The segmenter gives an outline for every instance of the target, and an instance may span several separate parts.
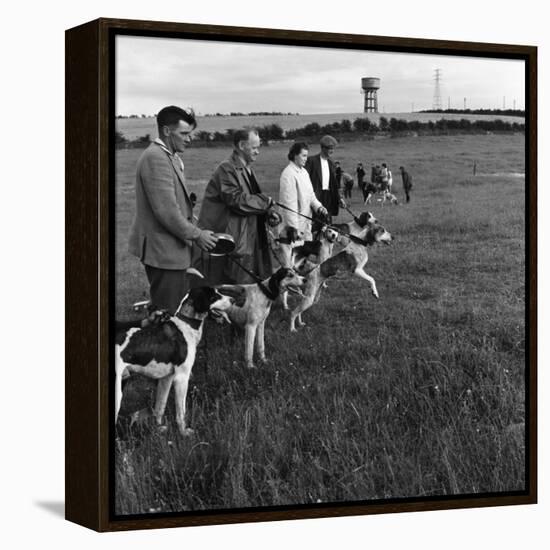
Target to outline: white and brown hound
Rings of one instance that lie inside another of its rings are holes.
[[[367,227],[373,227],[378,224],[378,221],[371,212],[365,211],[358,216],[354,216],[353,221],[345,223],[332,224],[331,227],[343,233],[343,235],[350,234],[354,236],[359,236]]]
[[[158,426],[162,423],[170,388],[174,384],[177,425],[182,436],[190,435],[192,431],[185,424],[186,397],[190,375],[195,359],[197,346],[201,338],[203,323],[208,313],[220,315],[232,305],[232,300],[209,287],[194,288],[183,298],[175,314],[167,317],[157,313],[148,315],[149,322],[146,326],[127,328],[116,333],[115,345],[115,423],[118,416],[122,399],[122,379],[132,373],[136,373],[158,380],[154,413]]]
[[[300,315],[318,301],[322,287],[326,280],[340,272],[349,272],[369,282],[374,297],[379,298],[375,280],[363,270],[368,260],[367,247],[377,243],[389,244],[393,239],[392,235],[383,227],[377,223],[367,223],[363,229],[356,234],[354,232],[360,225],[356,222],[347,225],[352,227],[351,235],[355,236],[363,242],[359,242],[355,239],[342,235],[341,239],[345,246],[342,251],[317,265],[304,266],[304,270],[308,270],[302,299],[291,313],[290,324],[290,331],[295,333],[297,320],[299,326],[304,326]]]
[[[381,200],[382,202],[382,207],[388,201],[392,204],[399,205],[398,200],[395,195],[391,193],[392,192],[388,189],[387,189],[383,191],[383,195]]]
[[[260,283],[237,285],[222,285],[216,288],[221,292],[236,298],[236,303],[224,311],[230,321],[245,330],[245,363],[248,368],[255,368],[253,357],[255,347],[260,360],[266,363],[265,346],[265,322],[269,314],[274,300],[287,290],[300,293],[299,289],[304,283],[304,277],[300,276],[292,269],[282,266],[276,273]]]
[[[297,241],[285,251],[285,263],[284,267],[290,267],[298,271],[308,258],[315,257],[315,263],[320,263],[331,256],[333,244],[338,237],[338,232],[325,225],[321,225],[315,233],[315,238],[311,241]],[[281,294],[282,305],[284,310],[288,310],[288,292],[286,291]]]

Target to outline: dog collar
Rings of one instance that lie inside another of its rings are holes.
[[[186,316],[180,313],[176,313],[175,316],[182,321],[189,325],[193,330],[197,330],[199,329],[201,325],[203,320]]]
[[[288,244],[288,245],[292,244],[292,241],[287,237],[280,237],[275,240],[278,242],[284,244]]]
[[[279,292],[278,289],[273,289],[270,283],[269,288],[262,282],[258,282],[257,284],[264,295],[269,299],[273,301],[279,296]],[[271,284],[271,279],[270,282]]]

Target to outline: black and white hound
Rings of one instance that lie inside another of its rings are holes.
[[[368,260],[367,247],[379,243],[390,244],[393,239],[392,235],[374,219],[370,213],[365,213],[364,219],[359,221],[365,221],[365,226],[359,230],[361,224],[356,221],[346,224],[348,228],[348,233],[361,239],[364,243],[360,243],[342,234],[340,240],[345,246],[343,250],[334,256],[330,257],[318,265],[312,264],[303,266],[306,276],[306,283],[303,292],[304,296],[291,313],[290,324],[290,331],[295,333],[297,320],[299,326],[304,326],[300,315],[319,300],[321,290],[326,280],[340,272],[349,272],[369,282],[373,296],[379,298],[375,280],[363,270]]]
[[[118,417],[122,399],[122,379],[134,373],[158,380],[154,414],[157,424],[161,426],[170,388],[174,384],[176,409],[176,420],[181,435],[185,436],[193,433],[185,424],[186,397],[190,375],[195,360],[197,346],[201,338],[204,319],[209,313],[220,316],[232,305],[232,300],[209,287],[194,288],[183,298],[174,316],[149,313],[151,320],[146,326],[127,328],[116,333],[115,345],[115,423]]]

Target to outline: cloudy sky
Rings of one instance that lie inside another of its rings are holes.
[[[462,108],[467,97],[467,108],[502,108],[505,97],[507,108],[525,108],[523,61],[313,48],[289,46],[257,45],[191,40],[118,36],[116,43],[116,113],[121,115],[138,114],[154,114],[165,105],[172,104],[193,107],[198,114],[261,111],[297,112],[303,114],[326,113],[362,113],[363,99],[360,93],[361,76],[380,77],[379,110],[390,113],[432,108],[435,69],[441,69],[441,92],[443,107],[447,109],[449,97],[451,108]]]

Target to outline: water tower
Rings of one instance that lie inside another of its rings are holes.
[[[366,77],[361,78],[361,84],[362,92],[364,95],[364,113],[373,112],[378,113],[378,105],[377,92],[380,87],[380,78]]]

